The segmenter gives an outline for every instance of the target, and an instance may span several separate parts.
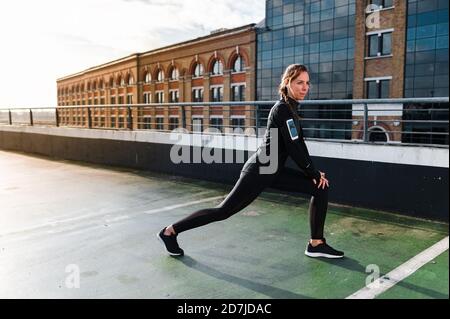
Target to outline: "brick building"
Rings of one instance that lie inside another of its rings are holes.
[[[70,125],[112,128],[126,128],[129,116],[133,117],[133,129],[157,129],[172,130],[181,124],[182,115],[180,107],[127,107],[134,104],[192,102],[255,101],[255,28],[252,24],[237,28],[213,32],[207,36],[142,53],[135,54],[64,77],[57,80],[58,106],[78,106],[89,105],[94,107],[88,109],[81,107],[59,108],[59,115],[62,125]],[[250,106],[216,106],[202,107],[188,106],[183,109],[187,130],[203,130],[213,126],[222,131],[253,126]],[[96,105],[124,105],[121,107],[101,108]],[[91,112],[92,123],[87,123],[87,112]]]

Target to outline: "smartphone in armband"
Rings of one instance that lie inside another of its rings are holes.
[[[287,127],[290,134],[291,140],[295,140],[298,139],[298,132],[293,119],[290,119],[286,121],[286,123]]]

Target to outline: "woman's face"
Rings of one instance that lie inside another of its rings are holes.
[[[308,72],[301,72],[298,76],[291,81],[290,86],[290,92],[292,97],[297,100],[303,100],[308,92],[310,84],[309,80],[309,76]]]

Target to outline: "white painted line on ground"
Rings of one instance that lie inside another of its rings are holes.
[[[58,220],[49,221],[44,223],[24,228],[13,229],[3,233],[0,233],[0,238],[4,237],[38,230],[48,228],[52,228],[46,233],[57,233],[65,230],[58,230],[54,229],[58,226],[62,226],[71,222],[75,222],[102,217],[107,217],[111,215],[111,213],[101,213],[94,214],[87,214],[69,218]],[[146,214],[151,214],[155,213],[169,210],[177,208],[182,207],[193,205],[214,200],[218,198],[223,198],[222,196],[213,197],[204,199],[166,207],[146,211],[142,212]],[[105,220],[105,222],[116,222],[121,220],[125,220],[130,218],[130,216],[125,216],[121,215],[116,217],[112,217]],[[201,192],[195,194],[197,195],[201,195],[211,192],[209,191],[205,191]]]
[[[415,272],[420,268],[444,252],[449,249],[449,236],[443,239],[427,249],[423,251],[406,262],[387,274],[375,280],[363,288],[349,296],[345,299],[373,299],[382,293],[389,289]]]
[[[212,201],[223,198],[223,196],[215,196],[217,197],[212,197],[200,200],[194,201],[176,205],[169,206],[162,208],[155,209],[146,211],[143,212],[146,214],[152,214],[160,212],[172,210],[178,208],[185,207],[201,203]]]

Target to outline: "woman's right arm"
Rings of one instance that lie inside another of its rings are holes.
[[[302,171],[304,171],[307,176],[318,181],[321,179],[321,174],[315,167],[308,153],[306,145],[303,138],[299,133],[295,125],[295,121],[291,113],[284,105],[279,105],[274,115],[274,120],[282,136],[284,143],[289,154]]]

